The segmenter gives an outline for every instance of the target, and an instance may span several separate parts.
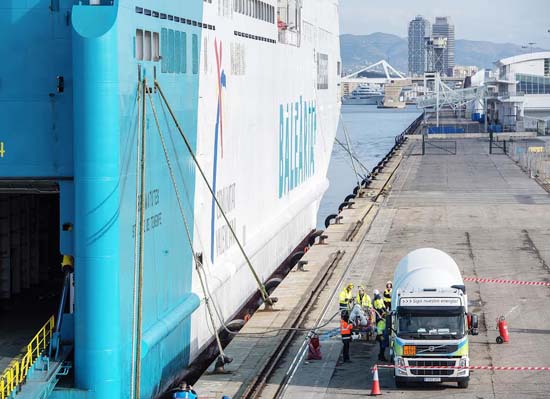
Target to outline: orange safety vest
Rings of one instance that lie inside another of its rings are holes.
[[[351,335],[351,331],[353,327],[353,325],[352,323],[348,323],[344,320],[342,319],[340,322],[340,327],[341,335]]]

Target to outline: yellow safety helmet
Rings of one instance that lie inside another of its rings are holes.
[[[348,283],[347,288],[352,289],[354,287],[353,283],[349,282],[351,283]]]
[[[68,267],[72,269],[74,266],[74,260],[73,256],[69,255],[63,255],[62,261],[61,264],[61,268],[63,269],[66,267]]]
[[[358,288],[361,292],[361,290],[364,291],[365,289],[366,288],[362,285],[359,285]]]

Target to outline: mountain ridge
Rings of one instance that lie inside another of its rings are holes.
[[[408,39],[392,34],[379,32],[366,35],[340,34],[341,53],[342,61],[345,70],[350,71],[356,70],[368,64],[384,59],[397,69],[406,73],[408,69]],[[497,43],[489,41],[480,41],[464,39],[457,39],[455,43],[455,65],[474,65],[480,68],[492,68],[494,62],[500,59],[529,52],[545,51],[541,48],[525,49],[520,45],[509,43]]]

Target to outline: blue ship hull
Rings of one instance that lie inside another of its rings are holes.
[[[112,398],[129,397],[131,390],[133,326],[136,312],[133,304],[136,221],[136,159],[138,131],[138,73],[153,85],[153,69],[157,68],[157,80],[173,103],[175,113],[193,146],[196,142],[199,74],[195,73],[178,74],[164,73],[160,62],[141,62],[140,72],[131,44],[137,27],[159,33],[172,22],[149,15],[136,13],[134,1],[104,2],[98,6],[85,4],[73,6],[73,1],[42,1],[19,9],[20,1],[11,1],[7,10],[0,9],[4,34],[9,36],[8,49],[31,43],[28,53],[12,50],[15,57],[2,67],[10,79],[2,83],[2,97],[22,97],[21,103],[10,101],[2,112],[5,131],[18,134],[4,139],[7,152],[2,161],[1,177],[57,181],[60,187],[61,222],[74,224],[72,231],[61,231],[60,253],[75,254],[74,293],[74,366],[76,390],[56,390],[53,397],[75,397]],[[172,187],[154,123],[148,115],[148,152],[146,175],[146,219],[151,226],[146,233],[144,255],[142,341],[141,397],[152,397],[160,393],[189,362],[190,330],[190,315],[199,306],[199,298],[191,292],[192,257],[174,200]],[[170,155],[190,197],[194,196],[195,169],[189,168],[190,158],[182,140],[174,136]],[[186,1],[184,6],[168,1],[154,2],[155,10],[181,15],[201,23],[203,0]],[[179,23],[178,29],[200,44],[201,27]],[[185,209],[188,220],[193,223],[193,204],[187,203]],[[63,76],[64,88],[60,92],[56,76]],[[165,132],[173,129],[163,118]],[[21,67],[25,71],[23,77],[17,72]],[[33,118],[25,119],[30,110]],[[29,66],[29,58],[36,62]]]

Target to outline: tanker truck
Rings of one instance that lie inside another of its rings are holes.
[[[468,303],[465,286],[457,264],[450,256],[441,250],[430,248],[423,248],[412,251],[399,262],[394,274],[391,308],[386,323],[390,340],[390,357],[395,366],[394,371],[395,384],[399,388],[410,382],[432,383],[457,382],[460,388],[467,388],[469,381],[469,369],[459,369],[469,366],[468,334],[477,335],[477,315],[468,314]],[[413,367],[432,366],[455,367],[447,369],[428,369]]]

